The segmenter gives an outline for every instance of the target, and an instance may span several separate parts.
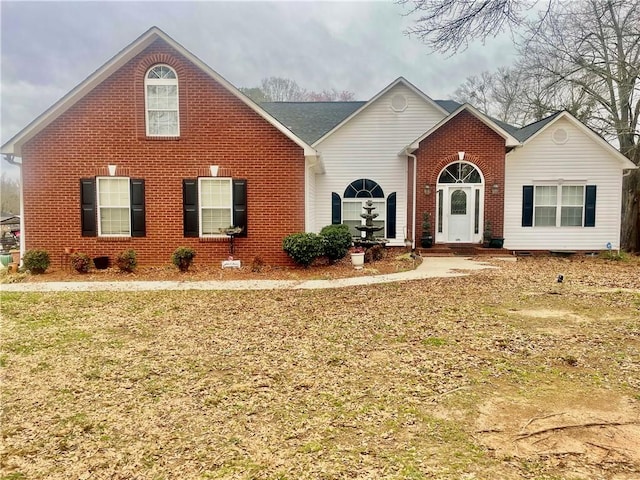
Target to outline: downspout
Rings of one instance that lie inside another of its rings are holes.
[[[407,150],[405,150],[407,157],[411,157],[413,160],[413,179],[412,206],[412,249],[416,248],[415,236],[416,226],[416,207],[417,203],[416,201],[417,191],[416,187],[417,179],[417,157],[409,152],[407,148]]]

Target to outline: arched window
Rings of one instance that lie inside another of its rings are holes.
[[[465,162],[457,162],[449,165],[443,170],[438,179],[438,183],[482,183],[482,179],[480,174],[476,167],[469,163]]]
[[[166,65],[154,65],[147,73],[145,77],[145,94],[146,116],[147,136],[165,136],[174,137],[180,135],[179,124],[178,95],[178,79],[175,70]]]
[[[355,226],[363,225],[365,221],[360,215],[366,212],[363,207],[367,200],[372,199],[375,209],[371,212],[379,216],[372,222],[377,226],[386,226],[386,204],[383,190],[375,181],[368,179],[358,179],[347,186],[343,195],[343,223],[349,226],[353,236],[358,236],[362,233],[355,229]],[[379,232],[378,236],[383,237],[386,235],[384,229]]]

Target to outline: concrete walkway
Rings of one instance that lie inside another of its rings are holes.
[[[376,284],[441,277],[455,277],[468,275],[468,272],[460,272],[459,270],[472,271],[496,267],[464,257],[425,257],[420,265],[414,270],[389,274],[328,280],[241,280],[219,281],[140,281],[84,282],[47,282],[4,284],[0,285],[0,292],[61,292],[84,291],[144,291],[167,290],[262,290],[285,289],[321,289]]]

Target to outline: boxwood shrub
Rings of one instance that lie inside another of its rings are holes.
[[[50,265],[51,262],[49,253],[45,250],[41,249],[33,249],[25,252],[23,259],[23,263],[25,268],[33,274],[41,274],[45,272]]]
[[[316,258],[324,254],[324,240],[320,235],[313,233],[295,233],[287,236],[283,240],[283,250],[297,263],[305,268],[312,264]]]
[[[324,241],[324,253],[332,263],[345,257],[347,254],[352,244],[352,237],[348,225],[342,224],[336,224],[323,227],[320,233]]]

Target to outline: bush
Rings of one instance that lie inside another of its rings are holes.
[[[196,254],[195,250],[190,247],[178,247],[173,253],[171,258],[173,264],[177,266],[181,272],[186,272],[191,265]]]
[[[320,235],[313,233],[296,233],[287,236],[283,240],[283,250],[297,263],[307,268],[318,257],[324,254],[324,243],[323,239]]]
[[[383,246],[379,245],[374,245],[365,251],[365,262],[379,261],[383,259],[385,255],[385,250]]]
[[[23,259],[24,267],[32,273],[35,274],[41,274],[45,272],[50,265],[51,262],[49,253],[46,250],[34,249],[25,252]]]
[[[91,259],[88,255],[83,253],[78,252],[71,255],[70,260],[71,265],[77,272],[82,273],[87,273],[90,268],[92,263]]]
[[[346,256],[352,244],[352,237],[348,226],[343,224],[336,225],[328,225],[322,228],[320,234],[324,241],[324,253],[332,263]]]
[[[133,249],[129,249],[122,252],[116,257],[116,264],[119,269],[124,272],[133,272],[137,265],[137,257],[136,253]]]

